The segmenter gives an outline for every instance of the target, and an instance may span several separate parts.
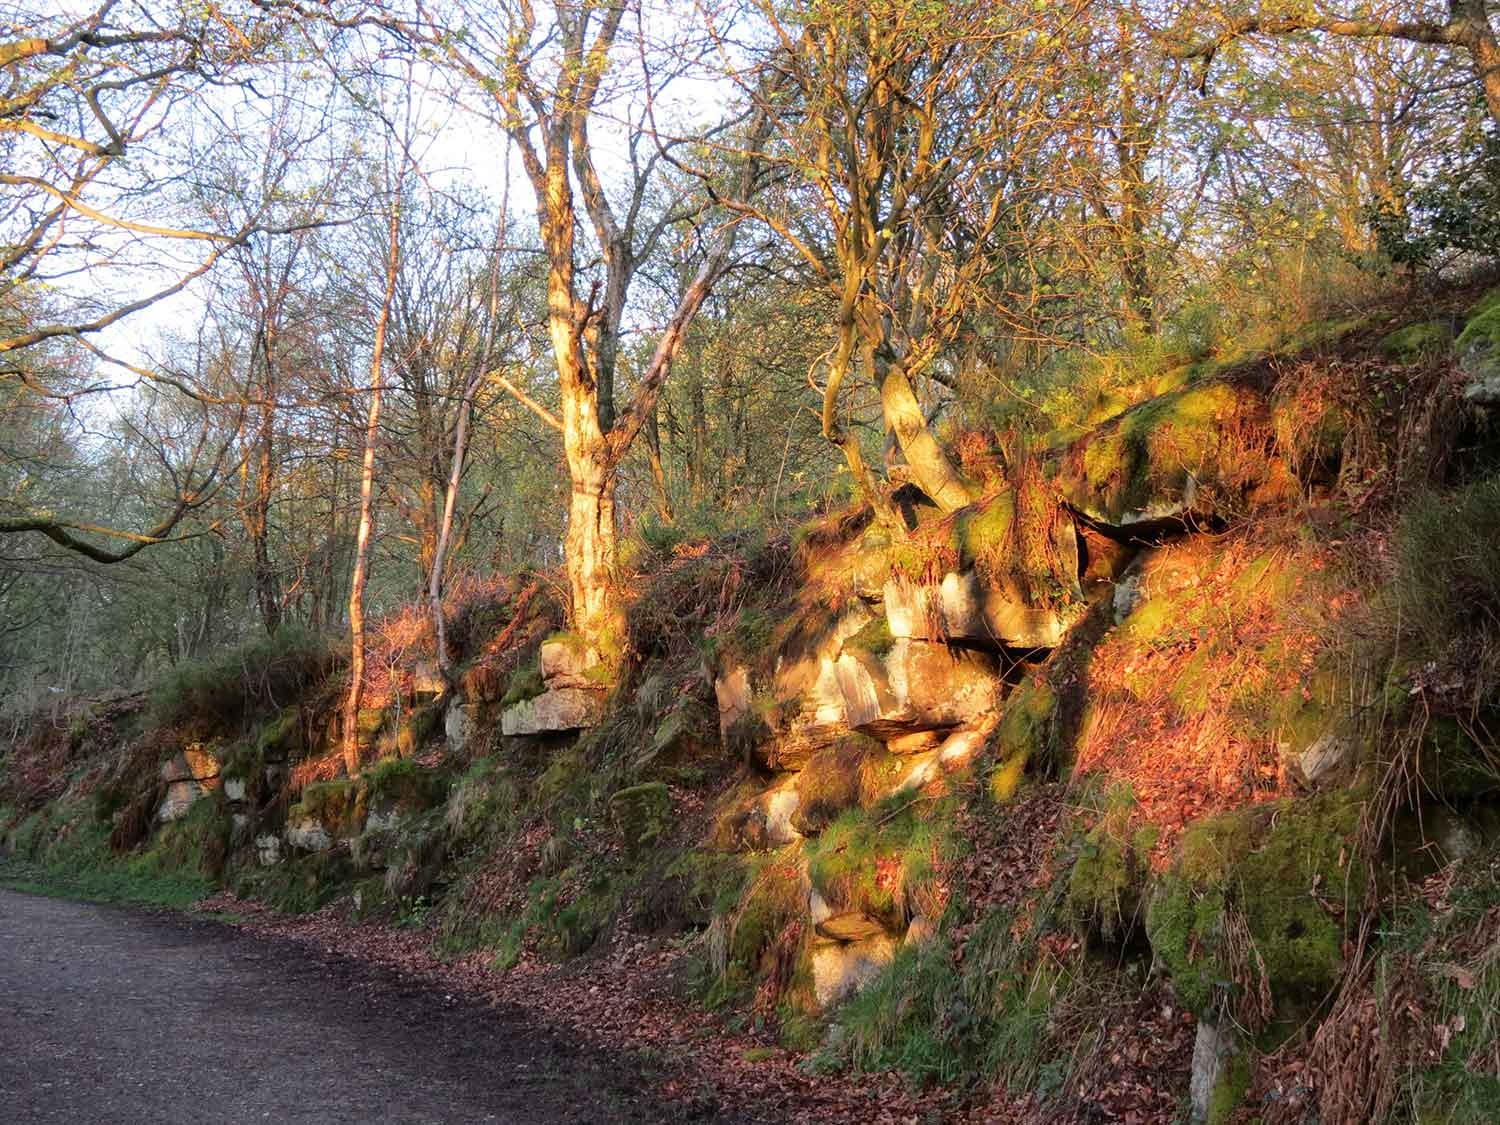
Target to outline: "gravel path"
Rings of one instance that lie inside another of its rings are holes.
[[[482,1007],[384,969],[281,940],[248,935],[231,927],[167,913],[72,903],[0,889],[0,1121],[85,1123],[320,1122],[607,1122],[664,1120],[644,1089],[647,1080],[623,1059],[606,1060],[580,1050],[519,1011]]]

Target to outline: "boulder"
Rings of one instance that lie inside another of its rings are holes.
[[[803,835],[794,825],[794,819],[800,807],[801,801],[793,780],[787,780],[749,799],[734,812],[727,821],[729,837],[728,844],[736,848],[758,851],[779,848],[802,839]]]
[[[948,645],[898,637],[882,655],[850,648],[841,655],[837,667],[838,681],[843,694],[849,727],[885,740],[919,731],[975,724],[995,711],[1001,687],[1001,673],[995,660],[988,655],[952,649]]]
[[[568,687],[554,689],[510,707],[501,714],[501,730],[505,736],[527,736],[581,730],[599,723],[605,710],[606,692],[594,689]]]
[[[1277,467],[1264,454],[1270,431],[1270,412],[1264,397],[1253,387],[1224,380],[1204,380],[1141,402],[1099,426],[1049,458],[1047,470],[1058,496],[1075,511],[1102,526],[1124,532],[1150,533],[1152,524],[1230,517],[1246,507],[1251,493],[1266,483]]]
[[[315,819],[307,818],[288,824],[285,835],[286,842],[289,846],[308,852],[323,852],[333,848],[334,840],[322,823]]]
[[[245,800],[247,792],[247,780],[241,777],[230,777],[223,780],[223,790],[225,799],[232,802],[240,802]]]
[[[1353,740],[1335,733],[1326,733],[1318,738],[1295,758],[1296,771],[1304,783],[1310,787],[1318,787],[1341,773],[1355,760],[1356,746]]]
[[[937,936],[938,931],[936,925],[924,916],[918,915],[911,919],[902,941],[904,946],[918,947],[932,942]]]
[[[810,948],[814,996],[818,1007],[827,1009],[863,989],[893,960],[898,946],[898,941],[885,933],[856,942],[819,941]]]
[[[257,860],[261,866],[273,866],[279,864],[282,859],[282,841],[279,835],[271,834],[263,834],[255,838],[255,845],[257,853]]]
[[[731,743],[734,730],[753,713],[753,692],[748,669],[742,665],[735,665],[714,679],[714,688],[718,710],[721,739],[727,747]]]
[[[965,641],[991,647],[1050,648],[1058,646],[1071,620],[1061,611],[1028,606],[1015,583],[983,580],[974,570],[946,573],[937,587],[915,584],[895,576],[885,584],[884,601],[889,629],[894,638]]]
[[[1470,319],[1455,343],[1459,364],[1468,380],[1464,393],[1466,399],[1476,405],[1489,408],[1500,406],[1500,298],[1493,295],[1481,304],[1480,311]]]
[[[472,712],[475,704],[462,704],[454,700],[449,704],[444,717],[444,731],[449,752],[455,754],[462,753],[465,749],[474,726]]]
[[[559,634],[541,643],[539,661],[542,678],[550,689],[573,688],[599,689],[607,679],[603,674],[603,664],[598,652],[574,634]]]

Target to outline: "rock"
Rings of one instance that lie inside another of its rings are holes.
[[[808,908],[809,922],[815,928],[832,914],[832,909],[818,891],[811,886],[810,880],[807,880]],[[804,878],[806,881],[806,875],[804,871]]]
[[[607,677],[603,675],[603,664],[598,652],[574,634],[559,634],[541,643],[539,660],[542,677],[549,689],[576,688],[600,689],[607,681]]]
[[[973,724],[994,712],[1000,691],[1000,672],[994,659],[986,655],[952,649],[943,644],[898,638],[883,655],[847,649],[837,663],[838,678],[851,728],[884,739],[921,731]]]
[[[899,735],[888,740],[886,745],[889,752],[896,755],[915,755],[936,749],[945,739],[944,731],[938,730],[925,730],[903,735]]]
[[[733,729],[753,711],[753,696],[748,669],[742,665],[736,665],[714,680],[714,688],[718,709],[721,738],[726,746],[730,744]]]
[[[758,851],[779,848],[802,839],[802,834],[793,824],[801,802],[793,780],[788,780],[750,799],[729,819],[728,826],[730,837],[729,843],[738,848]]]
[[[501,730],[505,736],[524,736],[580,730],[593,726],[603,717],[607,693],[599,690],[571,687],[551,690],[509,708],[501,714]]]
[[[810,952],[815,1000],[818,1006],[825,1009],[858,992],[877,976],[894,958],[898,942],[887,933],[856,942],[827,941],[815,943]]]
[[[160,768],[161,780],[169,784],[186,781],[195,781],[205,783],[218,781],[220,771],[218,759],[200,744],[192,744],[172,755]]]
[[[1197,1028],[1190,1079],[1190,1119],[1195,1122],[1207,1121],[1211,1103],[1221,1083],[1229,1080],[1230,1065],[1238,1049],[1237,1038],[1230,1027],[1221,1028],[1201,1019]]]
[[[274,834],[265,834],[255,837],[255,843],[257,854],[257,860],[261,866],[273,866],[280,863],[282,859],[282,841],[280,837]]]
[[[887,934],[886,928],[880,920],[862,911],[846,911],[848,912],[831,913],[815,925],[816,932],[824,938],[844,942],[857,942]]]
[[[381,832],[393,830],[399,826],[404,818],[398,804],[388,801],[373,803],[366,816],[364,827],[366,832]]]
[[[1019,590],[983,580],[974,571],[946,573],[936,589],[893,577],[885,584],[884,599],[888,623],[892,637],[928,640],[960,640],[994,647],[1049,648],[1058,646],[1069,623],[1062,614],[1025,605]]]
[[[1275,468],[1264,452],[1271,431],[1269,406],[1257,388],[1220,379],[1202,381],[1143,401],[1100,425],[1050,458],[1047,467],[1055,493],[1076,512],[1125,536],[1151,531],[1147,525],[1229,517],[1244,509],[1250,493],[1265,483]]]
[[[285,835],[288,846],[309,852],[323,852],[332,848],[334,841],[324,826],[316,820],[308,818],[288,825]]]
[[[417,698],[435,698],[445,693],[447,687],[436,661],[424,659],[416,662],[413,668],[411,687],[412,695]]]
[[[990,735],[992,726],[987,726],[962,729],[954,732],[945,739],[938,751],[938,759],[944,771],[949,771],[967,766],[978,753],[982,751]]]
[[[936,939],[937,931],[936,925],[924,916],[918,915],[911,919],[903,939],[903,945],[914,947],[925,945]]]
[[[939,752],[935,749],[923,753],[909,756],[903,759],[904,769],[892,789],[890,795],[919,791],[943,775],[939,759]]]
[[[1500,299],[1487,299],[1478,314],[1472,317],[1454,344],[1460,367],[1468,378],[1464,393],[1466,399],[1476,405],[1489,408],[1500,406]]]
[[[158,821],[165,823],[177,820],[184,816],[195,802],[206,793],[205,787],[194,779],[184,779],[169,783],[161,805],[156,813]]]
[[[240,812],[231,813],[231,840],[237,843],[243,842],[251,826],[251,819],[248,814]]]
[[[444,719],[444,729],[446,740],[450,753],[458,754],[464,751],[474,725],[471,716],[471,709],[474,705],[464,705],[453,699],[447,708]]]
[[[1316,787],[1344,770],[1354,759],[1356,746],[1353,740],[1328,732],[1320,737],[1296,758],[1296,765],[1303,781],[1309,786]]]
[[[247,791],[247,783],[245,779],[240,777],[224,778],[223,789],[225,799],[232,802],[239,802],[245,800]]]
[[[1141,572],[1137,569],[1122,576],[1115,584],[1112,597],[1111,612],[1113,624],[1119,626],[1133,613],[1143,599]]]

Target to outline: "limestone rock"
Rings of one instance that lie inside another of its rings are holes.
[[[334,843],[333,839],[324,826],[315,819],[308,818],[288,825],[285,835],[287,844],[291,847],[310,852],[323,852],[331,849]]]
[[[1485,301],[1486,307],[1470,320],[1454,344],[1460,367],[1469,378],[1464,391],[1465,398],[1476,405],[1489,408],[1500,406],[1500,299]]]
[[[937,936],[937,926],[923,915],[917,915],[911,919],[903,939],[903,945],[915,947],[927,944],[934,940]]]
[[[416,662],[413,669],[411,687],[412,695],[417,698],[434,698],[443,694],[447,686],[435,661],[424,659]]]
[[[1306,785],[1316,787],[1343,771],[1354,759],[1356,747],[1351,739],[1333,733],[1327,733],[1317,739],[1296,758],[1297,769]]]
[[[1207,1121],[1211,1103],[1220,1083],[1227,1080],[1230,1064],[1238,1049],[1238,1042],[1232,1029],[1228,1027],[1221,1028],[1201,1019],[1197,1028],[1190,1079],[1190,1119],[1195,1122]]]
[[[847,911],[831,914],[815,924],[816,931],[821,937],[842,942],[857,942],[880,936],[887,934],[885,926],[878,918],[862,911]]]
[[[730,817],[727,825],[730,839],[728,843],[737,848],[759,851],[778,848],[802,839],[802,834],[793,824],[801,802],[794,781],[788,780],[748,800]]]
[[[891,936],[883,934],[856,942],[825,941],[814,944],[810,952],[814,994],[817,1005],[826,1009],[854,994],[871,982],[879,972],[893,960],[898,944]]]
[[[216,782],[219,777],[220,770],[217,758],[202,745],[192,744],[174,754],[160,767],[161,780],[169,784],[186,781],[194,781],[202,783]]]
[[[501,714],[501,729],[505,736],[524,736],[581,730],[597,724],[604,714],[606,695],[603,691],[572,687],[554,689],[510,707]]]
[[[449,751],[455,755],[464,751],[474,725],[471,715],[473,705],[461,704],[455,700],[449,704],[444,717],[444,731]]]
[[[885,739],[921,731],[973,724],[994,712],[1000,689],[1000,671],[993,657],[952,649],[943,644],[909,639],[896,639],[886,653],[879,655],[852,649],[845,651],[838,661],[837,670],[850,728]]]
[[[246,799],[247,783],[245,779],[240,777],[230,777],[223,780],[223,790],[225,799],[232,802],[240,802]]]
[[[162,824],[177,820],[186,815],[193,804],[205,794],[206,790],[202,783],[189,778],[169,783],[161,805],[157,812],[157,818]]]
[[[255,838],[255,842],[258,863],[262,866],[273,866],[279,864],[282,859],[282,839],[276,834],[263,834]]]
[[[714,688],[718,709],[721,738],[726,746],[730,743],[732,730],[753,712],[753,696],[748,669],[742,665],[735,665],[714,679]]]
[[[601,688],[603,681],[600,674],[602,661],[598,653],[579,638],[570,634],[564,634],[549,639],[541,644],[539,661],[542,676],[549,689],[572,688]]]
[[[998,647],[1029,648],[1054,648],[1060,643],[1069,622],[1061,613],[1026,605],[1019,591],[999,583],[987,583],[973,571],[946,573],[936,589],[893,577],[886,583],[883,600],[892,637],[928,640],[951,639]]]

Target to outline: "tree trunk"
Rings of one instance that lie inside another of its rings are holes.
[[[442,604],[445,568],[458,492],[461,484],[474,396],[477,392],[479,381],[477,377],[468,381],[457,419],[452,461],[434,548],[427,590],[434,633],[436,663],[445,684],[452,685],[456,678],[447,649],[445,621]]]
[[[919,487],[944,511],[953,511],[972,503],[973,495],[932,433],[903,365],[899,361],[887,360],[885,373],[880,383],[881,403],[887,426],[894,433]]]
[[[349,599],[351,646],[350,684],[343,711],[342,750],[346,773],[352,777],[359,768],[358,719],[362,694],[365,661],[363,596],[368,567],[369,544],[373,531],[373,485],[375,456],[382,399],[382,367],[386,332],[393,300],[399,264],[399,217],[400,193],[398,189],[389,220],[389,244],[385,293],[376,326],[371,363],[371,394],[361,474],[360,513]]]
[[[573,603],[573,626],[597,651],[607,664],[614,665],[624,650],[624,615],[614,577],[616,538],[614,494],[616,482],[612,465],[596,450],[568,448],[567,453],[572,485],[568,525],[564,542],[565,561]]]

